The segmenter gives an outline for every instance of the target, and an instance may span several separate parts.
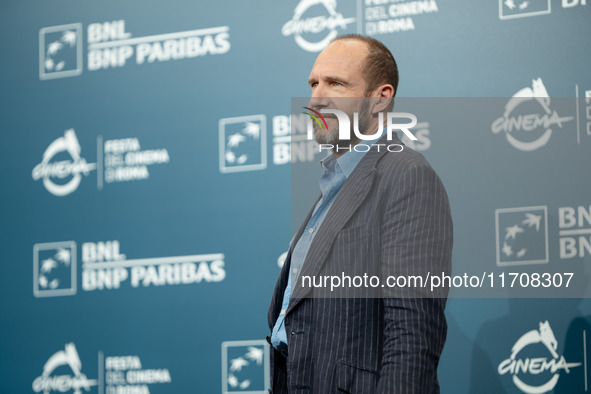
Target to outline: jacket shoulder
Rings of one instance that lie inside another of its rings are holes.
[[[399,152],[395,152],[385,151],[376,166],[379,174],[383,175],[388,174],[391,176],[402,176],[406,174],[410,171],[417,171],[429,173],[434,171],[430,164],[424,156],[408,147],[404,146],[403,150]]]

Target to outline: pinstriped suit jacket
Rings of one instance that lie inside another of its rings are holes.
[[[317,289],[302,287],[300,281],[303,276],[334,274],[351,268],[357,273],[370,272],[391,275],[410,275],[420,272],[442,273],[451,271],[452,223],[447,195],[440,180],[423,156],[406,147],[399,154],[374,146],[359,163],[341,189],[311,244],[285,316],[285,324],[289,347],[287,359],[271,347],[272,393],[438,393],[437,367],[446,337],[445,298],[396,297],[385,291],[380,298],[318,298],[314,293]],[[291,249],[276,284],[268,315],[268,323],[271,331],[279,314],[290,269]],[[301,235],[310,216],[311,211],[295,238],[291,250]],[[398,139],[389,142],[382,138],[379,143],[401,143]]]

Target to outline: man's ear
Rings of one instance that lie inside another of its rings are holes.
[[[385,111],[388,107],[390,103],[393,99],[394,93],[394,89],[392,85],[388,84],[384,84],[375,89],[372,96],[373,106],[372,110],[372,114],[376,114]]]

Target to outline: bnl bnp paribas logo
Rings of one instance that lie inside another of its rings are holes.
[[[231,173],[266,169],[268,164],[267,153],[267,124],[270,123],[272,137],[271,144],[272,159],[269,161],[274,165],[284,165],[290,163],[305,163],[317,161],[325,155],[330,146],[326,145],[319,145],[313,138],[313,125],[317,122],[325,126],[322,115],[328,111],[324,109],[317,114],[309,110],[287,115],[275,115],[267,123],[267,115],[262,114],[219,119],[219,168],[221,173]],[[391,136],[393,131],[401,131],[400,136],[405,146],[417,151],[425,151],[431,147],[430,130],[429,122],[418,122],[414,115],[405,113],[389,113],[389,122],[385,133]],[[344,131],[340,134],[350,133],[350,121],[344,118],[342,111],[332,110],[340,114],[339,129]],[[350,148],[356,150],[369,149],[363,143]],[[381,149],[400,150],[401,146],[389,145]],[[394,114],[407,120],[394,122]],[[352,132],[359,135],[358,127]],[[357,121],[353,120],[353,124],[357,125]]]
[[[519,18],[551,14],[551,0],[499,0],[499,18],[503,20]],[[578,6],[587,6],[587,0],[561,0],[562,8],[570,8]]]
[[[503,266],[548,263],[548,239],[547,206],[533,206],[528,207],[497,209],[495,213],[496,217],[497,257],[497,266]]]
[[[33,293],[37,297],[72,295],[76,294],[76,244],[73,240],[72,241],[59,242],[39,244],[34,245],[33,257],[34,263],[33,269],[34,281]]]
[[[506,104],[504,114],[492,123],[491,129],[494,134],[503,132],[510,145],[521,151],[534,151],[544,146],[549,142],[554,130],[563,128],[564,123],[572,121],[574,117],[561,117],[556,111],[551,109],[551,99],[541,78],[532,80],[532,86],[523,88],[513,95]]]
[[[266,119],[264,115],[247,116],[221,119],[219,123],[220,170],[222,173],[261,170],[267,168],[266,139]]]
[[[497,209],[495,213],[497,266],[510,266],[532,264],[543,264],[549,262],[549,236],[548,209],[547,205]],[[591,206],[563,206],[557,208],[556,213],[559,222],[552,224],[552,232],[558,235],[558,248],[560,260],[584,259],[591,255]]]
[[[269,344],[264,340],[254,340],[250,341],[227,341],[222,343],[222,394],[236,393],[267,394],[270,387],[270,375]]]
[[[549,14],[551,13],[551,0],[499,0],[499,16],[500,20]]]
[[[349,31],[348,25],[354,23],[356,19],[351,17],[344,17],[342,13],[337,10],[337,0],[301,0],[294,10],[292,19],[285,23],[282,28],[282,35],[287,37],[292,36],[299,47],[308,52],[319,52],[325,48],[338,34],[351,33],[355,31]]]
[[[92,23],[87,26],[87,71],[122,67],[132,62],[138,65],[156,62],[164,62],[227,53],[230,49],[229,26],[224,26],[137,37],[126,31],[125,20],[116,20],[100,23]],[[83,70],[83,25],[79,23],[41,28],[39,32],[39,75],[41,80],[68,77],[80,75]]]
[[[230,173],[261,170],[266,169],[268,164],[267,141],[267,118],[264,114],[219,119],[219,168],[221,173]],[[282,115],[273,116],[271,120],[272,136],[272,157],[271,162],[275,165],[284,165],[289,163],[306,162],[311,162],[317,159],[319,154],[318,145],[315,141],[309,141],[306,137],[306,128],[307,122],[305,113],[290,116]]]
[[[569,362],[558,351],[558,342],[548,320],[539,323],[539,328],[527,332],[517,339],[511,350],[510,356],[498,364],[497,370],[498,374],[511,376],[513,384],[524,393],[530,394],[547,393],[554,389],[561,375],[566,376],[574,369],[581,366],[582,362]],[[583,346],[586,346],[586,332],[583,330]],[[578,386],[582,389],[576,392],[583,392],[583,382]]]
[[[119,240],[84,242],[81,246],[81,289],[86,292],[116,290],[122,288],[157,287],[221,282],[226,278],[225,257],[222,253],[128,259],[126,254],[121,253]],[[33,292],[35,297],[71,296],[77,294],[77,249],[75,241],[34,244],[33,250]]]

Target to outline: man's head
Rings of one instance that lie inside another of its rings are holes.
[[[393,105],[393,100],[398,84],[398,72],[396,63],[390,51],[380,42],[372,38],[359,35],[345,35],[336,38],[318,56],[309,77],[309,84],[312,90],[311,106],[317,110],[325,108],[330,109],[338,109],[348,114],[353,121],[353,112],[359,112],[359,128],[361,132],[369,134],[375,132],[378,127],[378,116],[380,112],[392,111]],[[338,141],[338,124],[335,116],[326,115],[329,132],[315,129],[315,138],[319,143],[336,145]],[[365,97],[372,98],[362,100]]]
[[[361,42],[366,44],[368,48],[368,53],[363,64],[363,75],[367,85],[366,96],[371,98],[371,94],[382,85],[388,84],[393,87],[393,98],[397,90],[399,79],[397,64],[390,50],[382,43],[374,38],[357,34],[349,34],[336,37],[331,43],[346,40],[351,40]],[[389,110],[393,109],[393,100],[392,106]]]

